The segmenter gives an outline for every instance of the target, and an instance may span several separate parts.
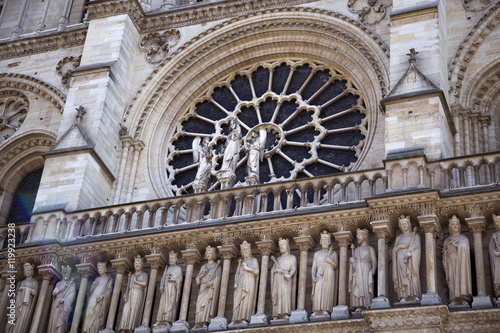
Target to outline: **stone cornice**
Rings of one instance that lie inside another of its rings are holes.
[[[87,26],[81,27],[75,29],[43,36],[37,36],[24,38],[13,41],[9,41],[0,43],[0,60],[8,59],[53,51],[62,48],[66,48],[83,45],[85,41],[87,32]]]

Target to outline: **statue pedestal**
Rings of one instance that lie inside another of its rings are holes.
[[[134,333],[151,333],[151,329],[147,326],[143,325],[139,327],[137,327],[134,331]]]
[[[331,318],[332,320],[336,320],[349,319],[350,317],[350,312],[348,307],[346,306],[348,305],[339,305],[334,307],[331,314]]]
[[[216,177],[220,183],[221,185],[221,190],[228,189],[232,188],[233,187],[236,180],[236,176],[234,172],[226,170],[221,170],[216,173]]]
[[[278,319],[272,319],[270,322],[271,325],[275,325],[288,324],[289,322],[289,318],[282,318]]]
[[[217,317],[212,318],[208,328],[209,331],[218,331],[227,329],[228,325],[227,320],[225,317],[221,316],[217,316]]]
[[[152,333],[169,333],[170,331],[171,325],[168,323],[161,323],[163,324],[153,325]]]
[[[181,320],[173,323],[171,329],[170,327],[170,332],[174,332],[185,333],[190,332],[190,327],[188,322],[183,320]]]
[[[483,309],[492,308],[493,306],[493,304],[490,296],[486,295],[479,295],[477,296],[473,296],[472,309]]]
[[[99,330],[99,333],[114,333],[113,329],[110,328],[106,328],[102,330]]]
[[[386,297],[382,296],[377,296],[379,297],[374,298],[370,306],[371,309],[380,309],[391,308],[391,306],[390,302]]]
[[[409,301],[399,302],[394,303],[394,307],[411,307],[418,306],[420,305],[420,301],[414,300],[413,301]]]
[[[230,329],[240,329],[249,327],[249,323],[245,321],[241,321],[243,322],[234,323],[230,323],[227,328]]]
[[[267,326],[269,323],[268,319],[266,315],[261,313],[256,313],[258,314],[252,315],[251,320],[249,324],[250,327]]]
[[[307,312],[303,309],[299,309],[292,311],[291,315],[289,319],[289,323],[295,324],[296,323],[301,323],[308,322],[308,316]]]
[[[331,318],[330,314],[326,313],[320,313],[318,314],[312,313],[309,319],[311,322],[315,322],[320,321],[330,320]],[[318,311],[321,312],[323,311]]]
[[[442,302],[438,294],[436,293],[427,293],[422,296],[421,305],[437,305],[442,304]]]

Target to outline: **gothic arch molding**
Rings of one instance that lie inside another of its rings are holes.
[[[0,225],[4,224],[8,216],[10,206],[12,202],[15,191],[22,180],[28,175],[34,171],[43,167],[45,162],[42,154],[48,151],[52,147],[56,140],[56,133],[38,130],[36,131],[29,131],[7,143],[0,152]]]
[[[366,97],[367,107],[373,113],[369,125],[373,130],[377,125],[378,101],[384,96],[387,82],[388,49],[377,36],[360,24],[340,15],[325,11],[307,8],[292,8],[270,13],[262,13],[249,19],[245,17],[223,23],[207,32],[203,42],[197,37],[188,43],[159,65],[154,74],[148,79],[130,105],[121,122],[130,129],[130,135],[146,143],[146,150],[150,147],[160,147],[195,98],[217,80],[239,69],[264,61],[292,58],[303,59],[333,64],[351,77],[363,90]],[[161,163],[166,157],[148,153],[149,165],[155,165],[150,170],[150,179],[161,179]],[[158,196],[167,196],[163,186],[154,186]],[[367,151],[371,140],[367,139]]]

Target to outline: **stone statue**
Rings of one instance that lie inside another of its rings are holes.
[[[443,248],[443,265],[446,275],[446,279],[448,284],[450,304],[454,306],[461,305],[468,306],[468,302],[471,298],[472,292],[470,254],[469,239],[465,236],[460,234],[461,230],[460,220],[454,215],[449,221],[449,228],[450,236],[444,241]]]
[[[34,273],[34,266],[28,263],[24,263],[24,273],[26,278],[18,285],[15,301],[15,313],[14,324],[11,323],[11,318],[9,318],[6,329],[6,333],[28,333],[36,303],[36,298],[38,290],[38,281],[33,277]]]
[[[215,317],[217,309],[221,277],[221,272],[220,261],[215,262],[216,256],[216,248],[209,246],[206,247],[205,258],[209,261],[202,266],[196,278],[196,282],[199,286],[199,292],[196,305],[195,326],[193,329],[201,328],[206,330],[211,319],[211,318]]]
[[[350,303],[351,308],[358,310],[370,308],[371,303],[374,296],[374,279],[373,277],[377,268],[377,261],[374,248],[368,244],[368,230],[358,228],[357,231],[356,236],[359,246],[355,248],[353,243],[352,248],[353,253],[350,259],[349,282]]]
[[[497,231],[491,236],[489,247],[489,253],[490,257],[491,269],[493,279],[495,295],[498,298],[500,298],[500,215],[493,214],[493,220]]]
[[[241,258],[239,261],[238,267],[235,275],[233,311],[232,323],[229,326],[239,325],[244,327],[247,326],[255,310],[258,278],[259,274],[259,267],[257,259],[252,256],[251,249],[251,245],[245,240],[240,247],[243,260]]]
[[[203,192],[207,190],[207,184],[210,179],[211,175],[212,161],[212,153],[209,146],[210,141],[210,137],[204,137],[202,141],[200,137],[196,137],[193,141],[193,162],[195,163],[199,162],[198,168],[193,184],[194,193],[199,193]]]
[[[90,291],[91,293],[88,303],[82,333],[97,333],[104,328],[107,314],[108,313],[111,296],[113,289],[113,278],[107,272],[106,262],[98,262],[97,267],[98,273],[99,275],[92,284]]]
[[[141,325],[142,316],[148,280],[148,274],[142,270],[143,268],[143,260],[141,256],[137,256],[134,261],[135,274],[129,273],[128,285],[123,297],[125,302],[119,327],[122,332],[132,332]]]
[[[311,272],[313,284],[312,291],[312,308],[313,312],[311,318],[319,316],[328,316],[336,304],[337,279],[338,259],[337,254],[331,246],[331,235],[325,230],[321,235],[320,241],[321,249],[317,251],[314,255],[313,263]]]
[[[282,319],[288,319],[292,311],[295,307],[296,276],[297,264],[296,257],[290,253],[289,240],[280,238],[279,241],[279,247],[281,254],[280,258],[271,257],[274,263],[271,272],[272,311],[273,315],[273,320]]]
[[[399,227],[402,233],[396,238],[392,254],[393,258],[393,275],[394,288],[398,295],[398,299],[402,302],[412,301],[419,302],[421,298],[421,286],[420,282],[419,271],[421,256],[421,246],[420,237],[415,230],[411,231],[411,227],[410,216],[399,216]]]
[[[241,129],[237,119],[232,119],[230,123],[230,132],[226,140],[226,145],[224,151],[223,160],[222,165],[220,171],[227,171],[233,174],[235,173],[238,161],[239,161],[239,154],[241,146],[241,140],[242,138],[241,133]]]
[[[53,300],[47,333],[66,333],[68,329],[69,318],[72,311],[72,305],[76,296],[76,286],[73,279],[70,280],[71,270],[71,266],[62,266],[62,273],[63,279],[57,283],[53,291]]]
[[[267,133],[265,129],[259,131],[255,130],[251,133],[250,137],[247,144],[248,153],[247,158],[247,182],[251,185],[255,185],[259,183],[260,174],[259,171],[260,162],[263,160],[265,143]]]
[[[178,260],[177,253],[172,250],[169,255],[169,267],[165,269],[160,285],[161,298],[157,316],[157,322],[154,326],[169,324],[173,323],[176,319],[177,312],[180,296],[182,292],[181,288],[183,277],[181,267],[177,265]]]

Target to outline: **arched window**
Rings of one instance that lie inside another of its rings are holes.
[[[30,221],[30,215],[33,209],[42,174],[43,169],[39,169],[26,176],[23,180],[17,189],[15,193],[14,199],[10,210],[8,219],[8,223],[26,223]]]

